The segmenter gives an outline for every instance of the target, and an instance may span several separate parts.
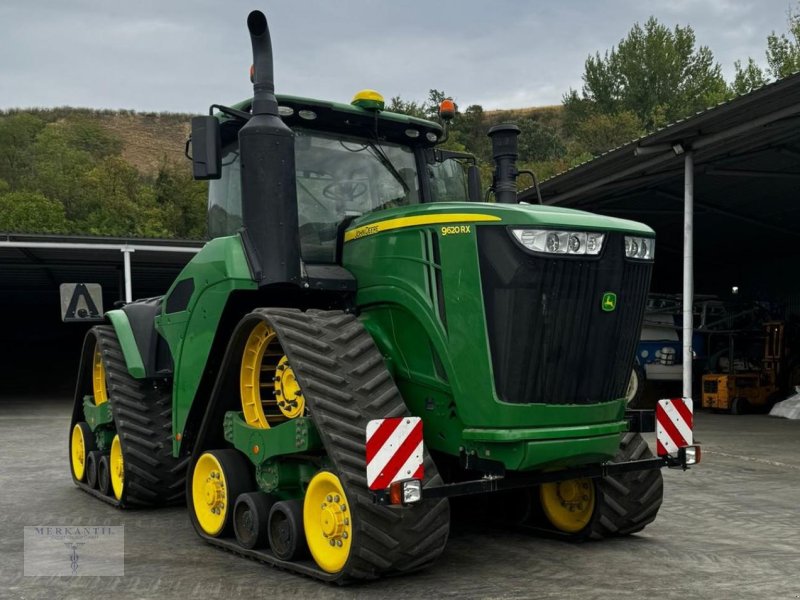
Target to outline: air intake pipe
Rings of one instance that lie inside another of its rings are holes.
[[[518,156],[518,136],[521,130],[514,124],[500,124],[490,128],[488,134],[492,143],[492,151],[495,168],[493,178],[492,189],[497,203],[518,203],[516,180],[519,173],[516,167],[516,163]]]
[[[295,172],[294,135],[278,115],[278,104],[275,95],[271,39],[265,15],[259,11],[252,11],[247,19],[253,50],[253,84],[254,94],[251,111],[252,116],[238,133],[240,153],[243,237],[256,279],[261,286],[278,283],[298,283],[301,275],[298,215]]]

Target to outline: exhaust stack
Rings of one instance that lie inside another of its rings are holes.
[[[247,24],[250,33],[253,55],[253,64],[254,70],[253,77],[254,97],[251,111],[253,115],[269,115],[278,116],[278,105],[275,97],[273,60],[272,55],[271,39],[265,15],[259,11],[253,11],[248,15]]]
[[[271,41],[266,16],[261,11],[252,11],[247,18],[253,53],[253,89],[252,116],[239,132],[242,198],[243,239],[251,260],[251,268],[260,285],[299,282],[301,274],[299,232],[295,171],[294,134],[283,122],[278,114],[278,105],[274,90],[274,77]]]
[[[492,143],[492,152],[495,165],[492,187],[497,203],[517,203],[517,192],[516,179],[519,173],[516,167],[516,163],[518,156],[518,136],[521,130],[515,125],[506,123],[497,125],[490,128],[488,134]]]

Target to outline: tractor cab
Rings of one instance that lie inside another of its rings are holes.
[[[376,211],[428,202],[480,200],[474,156],[434,148],[445,135],[443,127],[434,122],[380,110],[383,102],[376,92],[366,91],[358,93],[350,105],[288,96],[277,96],[279,116],[294,134],[295,179],[301,256],[306,263],[337,263],[337,241],[343,228],[355,218]],[[208,233],[210,238],[232,235],[242,227],[241,167],[238,133],[249,114],[251,103],[247,101],[218,113],[220,137],[220,177],[211,179],[209,191]]]

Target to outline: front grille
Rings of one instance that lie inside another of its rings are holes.
[[[532,254],[519,247],[505,227],[478,227],[478,241],[483,292],[496,391],[501,400],[512,403],[587,404],[609,401],[624,396],[640,331],[653,263],[625,259],[623,234],[607,233],[602,256],[593,258],[564,256],[555,258]],[[616,310],[609,312],[602,311],[601,301],[607,291],[617,295]]]

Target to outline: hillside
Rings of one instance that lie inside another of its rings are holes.
[[[189,133],[191,114],[147,113],[62,107],[58,108],[0,111],[0,232],[108,235],[199,239],[205,236],[207,183],[192,181],[190,164],[183,154]],[[559,105],[504,111],[484,111],[473,106],[455,119],[447,146],[468,151],[477,155],[485,187],[491,183],[491,149],[486,133],[491,125],[505,121],[516,121],[520,126],[520,165],[548,176],[569,166],[568,152],[561,135],[563,110]]]
[[[0,112],[0,232],[77,234],[185,238],[196,239],[205,237],[206,183],[192,181],[190,163],[184,156],[185,143],[189,133],[190,115],[145,113],[61,107],[53,109],[12,110]]]
[[[142,173],[148,175],[155,175],[164,161],[189,169],[190,165],[184,154],[185,144],[190,132],[190,115],[162,114],[114,113],[99,115],[99,122],[106,131],[122,140],[121,157]]]
[[[189,168],[189,164],[184,155],[185,144],[190,132],[190,120],[193,115],[178,113],[145,113],[123,110],[99,110],[82,108],[61,107],[52,109],[17,109],[0,112],[0,118],[21,114],[28,114],[39,118],[48,123],[81,119],[89,119],[101,127],[109,136],[119,139],[122,145],[120,154],[123,159],[145,176],[154,176],[165,160],[173,165]]]

